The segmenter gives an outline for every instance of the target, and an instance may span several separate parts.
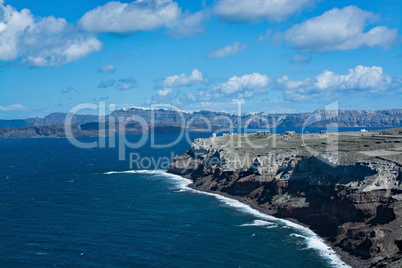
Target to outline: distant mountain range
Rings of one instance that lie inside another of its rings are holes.
[[[0,128],[14,128],[18,127],[37,126],[59,125],[64,124],[65,119],[68,113],[52,113],[43,118],[39,117],[23,119],[7,120],[0,120]],[[93,122],[98,122],[98,115],[90,115],[78,114],[73,116],[72,124],[81,124]]]
[[[164,109],[156,109],[135,107],[123,108],[116,110],[111,114],[117,118],[120,116],[128,117],[134,115],[142,117],[146,122],[151,123],[153,117],[154,123],[159,123],[177,125],[182,123],[184,118],[185,124],[191,120],[191,124],[196,125],[205,125],[208,120],[213,126],[229,127],[231,121],[234,127],[238,127],[239,122],[243,128],[246,125],[252,128],[266,128],[268,123],[271,128],[276,122],[278,127],[300,127],[308,121],[310,127],[324,127],[332,123],[337,123],[339,127],[398,127],[402,126],[402,109],[372,110],[339,110],[336,115],[336,111],[329,111],[320,110],[310,113],[280,114],[256,113],[242,113],[240,116],[234,113],[222,112],[208,110],[204,110],[192,112],[186,111],[179,111]],[[9,128],[35,126],[43,126],[64,124],[67,113],[52,113],[43,118],[38,117],[33,118],[10,120],[0,120],[0,128]],[[76,124],[83,124],[100,121],[97,115],[93,115],[75,114],[71,123]]]
[[[323,110],[319,110],[309,113],[281,114],[255,113],[244,113],[240,114],[207,110],[195,111],[180,111],[165,109],[158,109],[135,107],[117,109],[111,114],[117,122],[120,118],[127,118],[135,115],[141,117],[150,125],[154,125],[161,133],[178,131],[183,126],[194,131],[207,130],[208,128],[212,131],[221,128],[251,128],[258,129],[271,128],[275,126],[279,128],[299,128],[304,125],[310,127],[326,127],[332,124],[336,124],[340,127],[402,127],[402,109],[372,110],[331,110],[327,111]],[[52,113],[43,118],[32,118],[12,120],[0,120],[0,137],[19,137],[64,136],[64,129],[63,125],[68,113]],[[93,136],[98,135],[97,123],[100,118],[96,115],[77,114],[73,116],[72,122],[76,135]],[[140,133],[141,128],[139,122],[131,123],[127,127],[129,133]],[[110,122],[106,122],[107,129]],[[109,121],[108,116],[105,121]]]
[[[187,124],[192,119],[192,124],[203,125],[206,121],[210,122],[212,126],[229,127],[231,121],[236,129],[240,123],[241,127],[257,128],[278,127],[300,127],[308,121],[307,125],[311,127],[325,127],[329,124],[333,123],[337,123],[339,127],[398,127],[402,126],[402,109],[397,109],[379,110],[375,111],[371,110],[338,110],[340,111],[331,110],[327,111],[323,110],[319,110],[309,113],[281,114],[257,113],[243,113],[240,115],[233,113],[204,110],[194,112],[182,111],[176,111],[164,109],[148,109],[136,107],[124,108],[114,111],[111,115],[120,116],[126,116],[137,115],[143,117],[147,122],[151,122],[151,117],[153,113],[155,123],[176,124],[180,124],[182,120],[181,115]]]

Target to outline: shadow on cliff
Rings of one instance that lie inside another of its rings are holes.
[[[349,166],[333,166],[326,163],[315,157],[300,160],[287,181],[279,181],[274,185],[265,185],[264,192],[258,203],[268,202],[272,202],[272,196],[286,193],[288,201],[278,205],[276,216],[297,218],[302,222],[308,224],[322,235],[332,237],[338,234],[338,225],[347,222],[357,222],[362,221],[368,217],[363,210],[357,209],[351,197],[352,192],[349,187],[343,186],[351,182],[358,182],[363,181],[365,177],[374,175],[377,172],[366,166],[358,164]]]

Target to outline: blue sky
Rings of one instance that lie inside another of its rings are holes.
[[[401,108],[402,96],[401,1],[372,1],[284,0],[279,4],[272,0],[238,0],[192,1],[153,0],[111,2],[102,0],[68,1],[0,0],[0,119],[42,116],[52,112],[66,112],[79,103],[105,101],[118,107],[129,106],[149,106],[157,104],[170,104],[186,110],[206,109],[236,111],[238,102],[243,103],[243,110],[253,112],[302,112],[322,109],[331,102],[338,101],[340,109],[378,109]]]

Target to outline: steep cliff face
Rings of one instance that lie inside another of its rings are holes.
[[[268,141],[263,138],[260,143],[266,147],[247,151],[246,144],[239,148],[228,143],[227,137],[220,137],[212,139],[196,139],[188,152],[175,158],[169,168],[168,172],[181,175],[194,180],[192,187],[202,190],[223,193],[250,203],[264,212],[282,218],[293,218],[306,225],[325,238],[333,245],[342,249],[359,258],[368,266],[378,264],[381,260],[385,266],[392,258],[399,259],[402,248],[402,176],[402,167],[399,155],[401,136],[397,135],[387,138],[383,137],[380,143],[377,137],[365,138],[353,136],[343,136],[337,139],[338,146],[336,164],[334,164],[334,151],[326,151],[321,154],[309,154],[303,146],[295,146],[298,137],[277,136],[275,148],[269,146]],[[373,152],[386,151],[379,156],[366,156],[361,148],[369,149]],[[310,140],[309,147],[323,145],[323,139]],[[261,141],[256,136],[254,141]],[[387,160],[385,155],[392,157]]]

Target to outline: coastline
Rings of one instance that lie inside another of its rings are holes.
[[[251,200],[246,199],[236,196],[232,196],[226,193],[221,192],[217,192],[202,190],[195,188],[193,181],[188,187],[204,194],[220,195],[220,196],[231,199],[236,200],[270,217],[273,217],[279,220],[284,220],[289,221],[304,228],[306,228],[310,230],[324,241],[326,245],[330,247],[347,266],[344,267],[352,267],[357,268],[370,267],[369,263],[356,257],[351,255],[347,252],[338,247],[334,246],[327,238],[319,236],[312,230],[311,230],[309,226],[300,222],[294,218],[280,218],[273,216],[268,213],[268,210],[260,206]]]
[[[293,218],[280,218],[269,214],[267,210],[259,206],[250,200],[234,196],[221,192],[208,191],[203,189],[199,189],[195,187],[194,181],[181,175],[170,173],[165,170],[128,170],[124,171],[109,171],[102,174],[108,175],[117,173],[132,174],[137,173],[147,175],[158,175],[167,177],[168,179],[176,182],[175,187],[181,192],[188,191],[199,194],[211,196],[224,202],[227,206],[238,209],[244,213],[253,215],[258,219],[260,219],[286,226],[295,230],[296,232],[303,233],[303,235],[295,234],[304,238],[307,245],[309,239],[314,240],[314,246],[305,246],[308,248],[312,248],[318,252],[322,258],[326,258],[329,264],[335,267],[354,267],[358,268],[363,267],[368,267],[368,264],[361,260],[357,259],[339,248],[333,246],[329,241],[315,233],[309,226],[300,222]]]
[[[246,141],[248,138],[255,146],[245,145],[241,147],[229,142],[232,138],[227,135],[205,139],[196,139],[193,143],[191,149],[179,156],[174,158],[169,166],[168,172],[182,176],[191,180],[190,188],[227,197],[241,202],[262,213],[286,220],[308,228],[325,240],[343,261],[355,267],[393,267],[402,263],[401,255],[402,247],[402,218],[398,216],[402,210],[401,195],[402,191],[400,180],[402,173],[402,164],[398,147],[402,141],[399,133],[401,129],[390,129],[384,136],[382,132],[372,132],[365,136],[358,132],[345,133],[337,136],[335,143],[327,137],[315,137],[307,140],[308,145],[307,149],[300,140],[300,135],[276,135],[276,144],[272,144],[262,135],[238,136],[236,140]],[[338,148],[335,154],[327,149],[334,145]],[[337,165],[331,165],[334,155],[337,155]],[[311,147],[316,154],[311,154]]]
[[[323,250],[318,247],[311,247],[318,251],[321,256],[322,257],[327,259],[329,263],[335,267],[368,267],[368,265],[362,261],[357,259],[340,249],[335,247],[324,238],[317,234],[306,225],[299,222],[293,218],[280,218],[270,215],[267,211],[250,200],[234,196],[221,192],[207,191],[203,189],[197,189],[192,180],[183,176],[165,171],[135,171],[139,173],[154,174],[159,173],[179,181],[178,189],[185,191],[190,191],[206,195],[212,196],[218,199],[228,199],[239,202],[244,206],[250,208],[250,211],[244,211],[242,212],[252,214],[258,218],[260,218],[258,213],[264,215],[268,220],[280,222],[289,227],[299,231],[308,233],[315,236],[313,237],[303,237],[306,239],[317,239],[330,249]]]

